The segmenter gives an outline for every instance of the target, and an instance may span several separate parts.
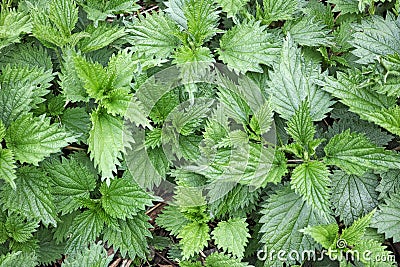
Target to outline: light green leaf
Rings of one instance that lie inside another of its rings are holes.
[[[279,41],[276,40],[274,35],[266,31],[266,26],[261,26],[259,21],[248,21],[236,25],[225,33],[220,40],[220,46],[217,50],[219,55],[219,59],[221,60],[231,68],[237,71],[245,73],[246,71],[251,71],[263,73],[263,70],[260,64],[264,64],[270,66],[276,61],[279,55]]]
[[[104,109],[99,108],[91,114],[92,127],[89,133],[88,148],[91,158],[94,162],[95,166],[98,167],[103,179],[113,177],[112,173],[117,171],[116,166],[120,166],[120,160],[125,149],[128,144],[126,139],[123,138],[130,136],[124,133],[123,120],[106,113]]]
[[[308,144],[314,140],[314,136],[316,132],[315,126],[313,124],[312,120],[310,116],[310,110],[309,106],[308,101],[304,101],[299,108],[288,122],[287,132],[294,140],[296,142],[303,146],[308,146]]]
[[[395,193],[390,193],[388,198],[385,199],[385,204],[380,205],[378,210],[375,215],[372,221],[372,226],[378,229],[378,233],[384,233],[386,238],[393,238],[393,242],[400,242],[400,192]]]
[[[360,243],[365,233],[367,227],[369,227],[371,220],[374,215],[375,211],[375,209],[369,213],[362,217],[354,221],[354,222],[350,227],[343,229],[342,234],[341,232],[340,238],[345,240],[348,246],[353,246],[356,244]]]
[[[400,162],[398,156],[390,151],[385,151],[383,147],[378,147],[369,141],[363,134],[355,133],[351,133],[349,129],[344,132],[336,135],[328,142],[324,149],[326,154],[325,163],[329,165],[335,165],[339,167],[349,174],[361,175],[370,169],[377,170],[386,170],[390,168],[396,169],[400,168]]]
[[[140,211],[144,211],[146,206],[152,206],[152,198],[131,180],[130,181],[128,176],[127,178],[121,178],[112,180],[109,186],[104,183],[100,186],[100,191],[102,195],[101,200],[102,206],[107,213],[112,217],[121,219],[132,218],[137,215]]]
[[[298,8],[299,2],[296,0],[263,0],[263,12],[262,16],[264,24],[269,24],[274,21],[287,20],[293,19],[293,15]]]
[[[113,258],[114,254],[108,255],[108,253],[101,242],[95,243],[91,243],[89,248],[86,248],[78,253],[74,255],[70,256],[66,258],[62,265],[66,267],[101,267],[109,265]]]
[[[91,23],[84,31],[90,34],[90,36],[82,39],[78,42],[78,46],[82,52],[86,53],[100,49],[109,45],[121,37],[125,36],[125,32],[123,28],[113,25],[106,23],[102,23],[95,28]]]
[[[16,172],[17,177],[14,181],[18,190],[14,191],[11,188],[8,184],[2,186],[1,189],[1,197],[0,197],[3,207],[21,214],[30,219],[34,218],[42,221],[45,226],[52,224],[53,226],[57,225],[57,219],[56,210],[53,201],[53,197],[50,191],[50,187],[47,175],[41,169],[34,167],[22,166]],[[14,204],[19,203],[18,206]],[[14,192],[11,195],[10,192]]]
[[[212,232],[213,239],[214,239],[217,246],[227,252],[231,253],[239,258],[243,258],[244,254],[245,248],[248,242],[248,238],[252,237],[249,235],[248,225],[245,219],[237,218],[233,218],[227,221],[223,221],[219,222]]]
[[[327,29],[325,25],[314,17],[310,16],[304,16],[298,20],[293,22],[285,23],[283,30],[291,36],[295,42],[301,45],[313,47],[325,46],[329,46],[333,44],[333,37],[329,35],[330,29]]]
[[[331,109],[330,107],[333,103],[329,95],[324,92],[316,85],[316,81],[320,75],[320,67],[311,65],[311,63],[307,64],[304,59],[299,48],[293,43],[292,39],[288,36],[283,45],[281,53],[280,63],[274,66],[274,71],[269,73],[270,79],[268,83],[269,87],[267,91],[271,96],[271,103],[273,103],[274,110],[280,114],[282,118],[289,120],[299,108],[306,98],[310,104],[310,114],[313,121],[317,121],[322,120]]]
[[[379,196],[379,200],[385,198],[391,193],[399,192],[400,190],[400,169],[395,169],[397,170],[390,170],[386,172],[380,174],[381,178],[380,184],[376,187],[376,191],[380,192]]]
[[[16,190],[16,185],[14,181],[17,178],[15,174],[16,170],[16,166],[14,158],[14,156],[11,150],[7,149],[0,149],[0,178],[4,180],[10,185],[12,189]]]
[[[189,222],[180,211],[178,206],[173,205],[169,205],[165,207],[164,207],[161,214],[158,215],[156,219],[156,223],[160,226],[171,232],[171,236],[172,235],[176,236],[181,231],[183,227],[189,223]]]
[[[387,250],[387,247],[383,245],[379,242],[375,240],[364,240],[357,246],[357,250],[360,255],[367,255],[367,257],[361,257],[360,260],[363,264],[363,266],[368,267],[394,267],[398,265],[395,261],[395,257],[392,251]]]
[[[51,0],[49,7],[49,16],[50,20],[54,23],[60,33],[64,36],[69,36],[74,28],[78,20],[78,8],[73,0]]]
[[[277,251],[281,250],[288,251],[294,250],[301,254],[305,250],[314,249],[316,245],[312,238],[298,231],[306,227],[329,223],[327,221],[311,209],[302,198],[287,186],[284,187],[276,190],[274,194],[270,196],[261,211],[263,215],[260,220],[261,226],[260,232],[262,233],[261,242],[265,244],[265,248],[268,252],[273,250]],[[264,266],[273,266],[273,264],[282,264],[275,256],[271,262],[268,258]]]
[[[333,12],[341,12],[341,14],[354,13],[360,13],[360,11],[358,7],[358,0],[330,0],[328,1],[330,4],[334,4]]]
[[[371,211],[376,207],[378,203],[376,190],[378,185],[378,177],[372,173],[367,173],[361,176],[347,174],[343,171],[337,170],[332,174],[332,195],[331,199],[332,203],[335,208],[335,214],[348,226],[359,217],[363,216]]]
[[[43,115],[39,117],[34,117],[30,114],[27,114],[14,121],[7,130],[5,139],[9,148],[13,150],[15,159],[23,163],[30,163],[36,165],[46,157],[53,153],[59,152],[62,148],[75,141],[75,139],[63,129],[54,124],[50,124],[50,118],[47,118]]]
[[[351,52],[359,58],[357,62],[361,64],[373,63],[377,56],[382,56],[399,53],[400,49],[400,21],[397,19],[389,12],[385,18],[378,16],[372,16],[361,21],[361,24],[354,27],[355,32],[352,37],[355,38],[349,42],[357,48]]]
[[[375,111],[377,112],[372,112],[364,114],[364,117],[368,120],[382,127],[390,132],[399,136],[400,136],[400,106],[396,106],[386,109],[388,108],[383,108],[380,110]]]
[[[25,266],[23,267],[36,267],[38,263],[37,260],[37,256],[33,253],[29,254],[21,251],[16,251],[18,252],[14,252],[3,255],[0,256],[0,265],[3,267],[12,267],[17,266],[21,264],[21,262],[24,262]]]
[[[182,250],[183,255],[183,259],[187,259],[195,255],[207,245],[210,238],[209,230],[209,226],[205,223],[192,222],[192,223],[186,225],[180,232],[178,236],[181,240],[180,239],[180,243]]]
[[[314,209],[322,214],[327,217],[330,213],[330,205],[329,201],[330,195],[330,190],[329,186],[331,183],[329,176],[329,171],[327,167],[321,162],[317,161],[309,161],[311,162],[306,162],[298,166],[293,170],[291,184],[296,193],[300,194],[307,203]]]
[[[27,241],[33,237],[33,233],[36,232],[39,225],[38,221],[25,220],[25,218],[24,218],[19,215],[15,213],[8,216],[4,225],[9,237],[18,242],[22,243]]]
[[[131,27],[128,26],[128,31],[131,35],[129,40],[135,45],[134,47],[139,54],[143,54],[147,58],[152,58],[154,57],[158,59],[163,60],[169,57],[177,46],[181,43],[176,34],[179,30],[174,21],[161,12],[145,16],[146,18],[140,16],[140,20]]]
[[[62,157],[62,161],[54,160],[44,161],[42,165],[51,179],[52,188],[52,192],[56,197],[55,201],[58,208],[64,214],[69,213],[82,207],[81,199],[90,199],[90,192],[94,190],[96,186],[97,174],[88,168],[84,163],[80,162],[77,158],[73,157],[69,159]]]
[[[107,240],[107,243],[113,246],[115,250],[119,250],[121,254],[124,258],[128,256],[132,259],[136,257],[143,259],[145,259],[148,252],[147,238],[152,236],[148,229],[152,227],[150,223],[148,222],[149,216],[139,213],[131,219],[122,220],[118,220],[119,227],[118,229],[108,226],[104,231],[104,240]]]
[[[221,6],[223,11],[227,13],[227,17],[229,18],[233,17],[241,11],[242,11],[249,0],[217,0],[217,3]]]
[[[332,244],[334,244],[336,238],[338,234],[339,228],[337,224],[333,223],[334,224],[322,225],[318,225],[310,227],[304,228],[306,229],[300,230],[305,234],[310,235],[314,240],[320,244],[326,249],[330,248]]]
[[[5,2],[2,2],[0,21],[0,49],[7,46],[11,44],[20,42],[20,35],[27,33],[30,33],[32,29],[32,25],[29,14],[22,12],[18,12],[17,10],[9,8],[8,7]]]

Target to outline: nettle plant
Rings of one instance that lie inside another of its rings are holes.
[[[1,0],[0,24],[0,266],[43,266],[59,261],[64,266],[106,266],[115,258],[130,258],[135,266],[153,266],[159,263],[189,266],[395,266],[394,256],[399,256],[400,226],[400,106],[400,38],[399,1],[332,0],[328,1],[278,0],[249,1],[245,0],[171,0],[160,4],[160,11],[144,12],[151,2],[120,0],[101,1],[97,0]],[[162,83],[158,83],[154,75],[175,66],[177,72]],[[166,183],[173,188],[167,206],[158,191]],[[230,69],[217,75],[209,71],[223,62]],[[322,260],[293,257],[312,251]],[[273,142],[266,136],[270,132],[274,133]]]

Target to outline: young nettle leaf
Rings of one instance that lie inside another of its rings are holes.
[[[239,258],[243,258],[246,245],[250,236],[246,219],[238,218],[233,218],[227,221],[223,221],[219,222],[216,228],[212,231],[212,235],[215,242],[218,247],[229,253],[231,253]]]
[[[396,169],[400,168],[399,156],[395,153],[385,150],[381,147],[377,147],[362,134],[349,132],[351,130],[346,130],[345,132],[335,135],[328,143],[325,147],[324,150],[326,154],[325,161],[326,165],[335,165],[339,167],[349,174],[362,175],[369,170],[386,170],[391,168]]]
[[[305,162],[298,166],[293,170],[291,184],[296,193],[300,194],[307,203],[313,208],[325,216],[328,217],[330,213],[330,191],[329,185],[331,184],[331,180],[329,178],[329,171],[327,167],[321,162],[317,161],[311,161],[309,162]]]
[[[271,22],[283,20],[289,20],[293,18],[293,15],[296,11],[298,7],[299,3],[297,0],[288,0],[290,1],[282,0],[263,0],[263,10],[257,10],[264,24],[270,24]]]
[[[294,140],[296,142],[303,146],[306,146],[313,141],[315,136],[316,130],[310,115],[310,110],[308,101],[303,101],[298,110],[296,110],[294,115],[288,122],[287,132]]]
[[[176,35],[180,30],[173,20],[161,12],[146,15],[146,17],[139,17],[139,21],[131,26],[128,25],[127,31],[133,36],[129,36],[129,40],[134,45],[134,49],[140,54],[145,55],[144,60],[154,58],[158,59],[162,62],[171,55],[175,48],[182,43]]]
[[[248,0],[217,0],[216,2],[221,6],[222,10],[226,13],[228,18],[233,18],[239,13],[244,10],[245,5],[250,1]]]
[[[183,259],[187,259],[196,254],[201,250],[208,244],[208,240],[210,240],[209,227],[206,223],[196,222],[192,222],[183,227],[178,236],[181,240],[180,241],[180,245],[183,251],[182,250],[183,255]]]
[[[11,44],[20,42],[20,35],[26,33],[30,33],[32,29],[32,24],[29,15],[23,12],[19,12],[15,9],[11,8],[11,2],[2,1],[2,4],[0,8],[1,15],[0,16],[0,49],[10,45]]]
[[[380,205],[378,210],[375,215],[372,221],[372,226],[377,228],[379,233],[384,233],[386,238],[393,238],[393,242],[400,242],[400,232],[399,228],[400,220],[399,221],[400,215],[400,192],[390,193],[388,198],[385,199],[385,204]]]
[[[360,243],[365,233],[367,227],[369,227],[372,217],[374,216],[375,210],[372,211],[366,215],[354,221],[352,225],[342,231],[340,238],[345,240],[348,246],[353,246]]]
[[[171,234],[175,236],[178,235],[182,228],[190,222],[180,211],[179,207],[174,205],[169,205],[164,208],[163,209],[162,213],[157,216],[156,221],[157,225],[158,225],[166,229],[166,230],[171,232]]]
[[[127,180],[130,178],[128,177],[123,178],[115,179],[111,181],[110,185],[106,185],[104,182],[100,187],[100,191],[102,195],[101,199],[101,203],[104,210],[112,217],[121,219],[132,218],[145,209],[146,206],[150,206],[152,198],[137,185],[131,180]]]
[[[9,237],[16,241],[16,242],[20,242],[22,243],[27,241],[33,237],[33,233],[37,231],[38,225],[39,227],[38,221],[26,221],[26,219],[20,215],[19,215],[15,213],[13,214],[9,214],[4,224],[5,229]]]
[[[92,127],[89,133],[88,145],[89,145],[88,149],[91,158],[94,162],[95,166],[98,167],[102,175],[102,179],[110,178],[114,177],[112,173],[117,171],[116,166],[121,164],[120,161],[123,152],[125,152],[125,148],[129,145],[124,137],[129,136],[124,133],[124,127],[122,118],[113,116],[109,114],[102,108],[99,108],[91,114]]]
[[[37,261],[37,257],[34,253],[30,253],[19,251],[15,251],[17,252],[13,252],[5,254],[0,256],[0,264],[5,267],[9,267],[16,266],[21,264],[21,262],[24,262],[25,266],[28,267],[36,267],[38,263]]]
[[[331,223],[333,224],[324,225],[310,226],[306,228],[301,230],[304,234],[310,235],[316,242],[320,243],[323,247],[323,248],[328,249],[334,244],[338,234],[339,228],[337,224],[335,223]]]
[[[37,167],[23,166],[18,169],[16,173],[17,178],[14,180],[18,190],[12,190],[10,185],[6,184],[2,185],[0,189],[1,191],[0,203],[7,209],[23,215],[28,219],[34,218],[40,220],[46,227],[50,224],[56,226],[57,215],[55,206],[53,202],[53,195],[51,194],[49,180],[45,172],[41,169]],[[8,193],[13,191],[13,194]],[[17,205],[14,203],[20,203]]]
[[[145,258],[148,253],[148,247],[147,238],[150,238],[152,236],[149,230],[153,226],[148,222],[149,216],[139,213],[132,218],[124,220],[118,219],[118,228],[110,226],[107,226],[104,231],[104,240],[109,244],[113,246],[115,250],[119,250],[123,258],[127,257],[134,259],[137,257],[141,258]]]
[[[278,59],[280,42],[273,34],[266,31],[266,26],[261,26],[260,21],[247,21],[236,25],[225,33],[220,40],[220,48],[217,49],[219,55],[219,59],[221,60],[231,68],[239,72],[253,71],[262,73],[263,70],[260,64],[271,66]]]
[[[323,92],[316,83],[320,74],[320,66],[315,66],[310,63],[306,63],[300,49],[293,42],[292,38],[289,35],[284,42],[281,52],[280,63],[274,65],[274,71],[269,72],[270,80],[268,83],[267,93],[271,94],[271,103],[273,103],[274,110],[280,114],[283,119],[290,119],[299,108],[304,100],[308,99],[310,106],[310,114],[313,121],[322,120],[331,109],[330,106],[334,103],[329,95]]]

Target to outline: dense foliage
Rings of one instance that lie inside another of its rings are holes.
[[[130,259],[132,266],[154,266],[164,264],[192,267],[199,266],[366,266],[395,267],[394,256],[399,256],[400,226],[400,62],[400,2],[393,0],[259,0],[180,0],[158,1],[158,10],[152,1],[112,0],[1,0],[0,35],[0,266],[44,266],[57,262],[63,266],[106,266],[116,259]],[[315,253],[315,259],[294,257],[311,251]]]

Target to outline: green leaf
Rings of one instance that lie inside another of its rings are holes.
[[[172,235],[176,236],[181,231],[183,227],[189,223],[189,221],[180,211],[178,206],[173,205],[169,205],[165,207],[164,207],[161,214],[158,215],[156,219],[156,223],[160,226],[171,232],[171,236]]]
[[[83,38],[78,42],[78,46],[82,52],[86,53],[100,49],[109,45],[120,38],[125,36],[125,32],[123,28],[113,25],[106,23],[101,23],[96,27],[91,24],[86,27],[85,32],[89,33],[90,37]]]
[[[195,255],[207,245],[210,238],[209,230],[209,226],[205,223],[192,222],[186,225],[180,232],[178,236],[181,240],[180,239],[180,243],[182,250],[183,255],[183,259],[187,259]]]
[[[104,240],[107,240],[107,243],[113,246],[115,250],[119,250],[123,258],[124,257],[129,256],[129,258],[133,259],[136,257],[143,259],[145,259],[148,252],[148,246],[147,242],[146,237],[151,237],[151,233],[148,229],[152,227],[148,222],[149,216],[139,213],[136,216],[130,219],[126,219],[126,221],[118,220],[119,229],[115,229],[112,227],[107,227],[104,231]]]
[[[282,0],[263,0],[263,12],[262,16],[264,24],[269,24],[274,21],[287,20],[293,19],[293,15],[297,9],[299,4],[297,0],[288,0],[290,1]]]
[[[69,230],[70,238],[66,242],[66,252],[73,254],[77,252],[86,247],[90,242],[94,242],[99,235],[102,231],[104,227],[104,222],[100,214],[97,210],[90,209],[81,213],[75,217],[71,226]]]
[[[379,200],[385,198],[391,193],[399,192],[400,188],[400,170],[396,169],[398,170],[390,170],[387,172],[381,173],[381,180],[379,184],[376,188],[376,191],[380,192],[379,196]]]
[[[39,226],[38,221],[33,221],[27,220],[19,215],[14,213],[7,216],[7,219],[4,225],[9,237],[18,242],[22,243],[27,241],[33,237],[33,233],[37,231],[37,229]]]
[[[328,46],[332,45],[332,36],[329,36],[330,29],[327,29],[325,25],[314,17],[310,16],[305,16],[300,19],[296,21],[290,22],[285,23],[283,30],[291,36],[295,42],[301,45],[313,47]]]
[[[231,68],[237,71],[245,73],[245,72],[250,71],[258,72],[262,73],[263,71],[261,64],[271,66],[277,59],[279,55],[279,43],[273,34],[266,32],[266,26],[261,26],[259,21],[247,21],[236,25],[227,31],[220,39],[220,46],[217,50],[220,59]]]
[[[24,43],[7,47],[7,48],[2,50],[2,57],[0,60],[0,68],[4,69],[8,65],[15,67],[44,68],[47,72],[48,71],[53,69],[53,65],[50,56],[48,52],[44,47],[37,44],[31,43]]]
[[[361,242],[362,238],[364,235],[367,227],[369,227],[372,217],[374,216],[375,210],[372,210],[371,212],[360,218],[354,221],[354,223],[349,227],[343,230],[340,236],[340,238],[345,240],[347,244],[347,245],[352,246]]]
[[[341,12],[342,15],[349,13],[360,13],[360,11],[358,7],[358,0],[329,0],[328,2],[335,5],[333,10],[331,11],[336,12]]]
[[[74,28],[78,20],[78,8],[75,4],[73,0],[51,0],[49,7],[49,16],[50,20],[54,23],[60,33],[64,36],[69,36]]]
[[[332,194],[331,201],[335,210],[335,214],[348,226],[356,219],[370,212],[376,207],[378,203],[376,190],[378,185],[378,177],[372,173],[367,173],[361,176],[347,174],[343,171],[337,170],[332,174]]]
[[[363,134],[355,133],[351,133],[349,129],[344,132],[336,135],[328,142],[324,149],[326,154],[325,163],[329,165],[335,165],[339,167],[349,174],[361,175],[370,169],[377,170],[386,170],[390,168],[396,169],[400,168],[400,164],[398,159],[398,155],[389,151],[385,151],[384,148],[378,147],[370,142]]]
[[[312,120],[310,116],[310,110],[309,106],[308,101],[304,101],[299,108],[288,122],[287,132],[295,141],[303,146],[307,146],[311,142],[314,140],[314,136],[316,132],[315,126],[313,124]]]
[[[249,0],[217,0],[217,2],[221,7],[224,12],[227,13],[227,17],[230,18],[235,17],[235,15],[242,11]]]
[[[32,109],[36,108],[36,105],[41,103],[45,100],[42,97],[48,93],[47,87],[50,87],[50,82],[53,78],[51,71],[45,71],[42,69],[38,69],[35,67],[23,67],[6,65],[6,67],[2,69],[2,73],[0,76],[0,118],[6,127],[8,125]]]
[[[15,252],[14,252],[3,255],[0,256],[0,266],[5,267],[10,267],[19,266],[22,262],[24,263],[24,267],[36,267],[37,265],[37,257],[34,253],[29,254],[25,252],[19,251]]]
[[[400,136],[400,106],[394,106],[396,107],[388,108],[383,108],[380,110],[376,112],[371,112],[364,115],[366,119],[382,127],[390,132],[399,136]]]
[[[331,224],[325,225],[315,225],[317,226],[308,227],[302,230],[303,233],[311,236],[314,240],[320,244],[326,249],[330,248],[332,244],[334,244],[336,238],[338,233],[339,229],[338,225],[335,223]]]
[[[261,211],[263,215],[260,220],[261,226],[260,232],[262,233],[261,242],[265,244],[265,248],[268,252],[273,250],[277,251],[281,250],[288,251],[294,250],[301,254],[305,250],[314,249],[316,245],[312,238],[298,231],[306,227],[329,223],[327,221],[311,209],[301,197],[291,190],[289,186],[285,186],[277,190],[270,196]],[[279,263],[278,259],[275,257],[271,260],[267,259],[266,266],[271,266]]]
[[[40,227],[34,236],[39,240],[39,248],[35,251],[38,257],[38,261],[42,264],[49,264],[53,263],[62,258],[62,256],[64,253],[65,246],[64,243],[58,245],[55,239],[54,240],[54,235],[51,229]]]
[[[126,146],[124,138],[129,135],[124,134],[123,123],[122,119],[106,113],[104,109],[98,109],[91,114],[92,127],[89,133],[89,139],[88,141],[90,156],[94,162],[95,166],[99,168],[103,179],[113,177],[112,173],[117,171],[116,165],[118,166],[121,164],[119,159],[121,159]]]
[[[76,107],[78,108],[69,108],[64,110],[60,116],[61,124],[65,127],[66,131],[70,133],[71,135],[78,136],[77,141],[82,141],[80,142],[86,143],[89,137],[89,131],[91,126],[90,115],[86,112],[85,108]]]
[[[0,197],[3,207],[21,214],[25,216],[29,219],[33,219],[33,218],[41,220],[44,225],[52,224],[53,226],[57,225],[57,219],[56,210],[53,201],[53,197],[50,191],[50,187],[47,175],[40,169],[35,167],[22,166],[16,172],[17,177],[14,181],[18,190],[12,190],[10,185],[6,184],[1,187],[1,197]],[[10,192],[14,192],[11,195]],[[18,205],[14,204],[18,203]]]
[[[90,192],[94,190],[96,186],[97,174],[90,169],[76,158],[72,156],[69,160],[63,157],[61,161],[57,160],[53,160],[45,161],[42,165],[51,179],[52,188],[52,192],[56,197],[55,201],[58,208],[64,214],[69,213],[82,207],[81,199],[90,199]]]
[[[221,253],[215,252],[210,255],[206,258],[206,262],[205,266],[208,267],[224,267],[228,266],[233,267],[252,267],[252,265],[247,264],[249,263],[241,262],[240,260]]]
[[[36,165],[46,157],[53,153],[59,152],[62,148],[75,141],[75,139],[63,129],[54,124],[50,124],[50,118],[47,118],[43,115],[39,117],[34,117],[30,114],[27,114],[14,121],[7,130],[5,139],[9,148],[13,150],[15,159],[20,161],[22,163],[30,163]]]
[[[14,181],[17,178],[15,174],[16,170],[16,165],[14,160],[14,156],[11,150],[7,149],[0,149],[0,178],[4,180],[10,185],[12,189],[16,190],[16,185]]]
[[[128,27],[128,32],[133,36],[130,36],[131,43],[134,44],[134,47],[139,54],[143,54],[145,58],[150,58],[148,59],[156,58],[162,60],[166,59],[171,55],[175,48],[179,46],[181,42],[176,35],[179,30],[174,21],[161,12],[145,16],[147,18],[140,17],[138,22],[132,25],[132,29]]]
[[[107,20],[107,17],[114,17],[118,14],[129,14],[139,9],[139,7],[134,0],[109,0],[106,2],[102,2],[90,0],[77,0],[87,14],[88,19],[92,20],[94,22],[94,26],[97,27],[99,21]]]
[[[384,246],[379,242],[375,240],[363,240],[357,247],[357,251],[362,255],[369,255],[366,257],[361,257],[360,260],[363,264],[363,266],[368,267],[393,267],[397,265],[395,261],[395,257],[391,251],[388,251],[386,246]],[[381,258],[382,260],[377,261]]]
[[[102,206],[107,213],[112,217],[121,219],[132,218],[138,214],[141,211],[145,210],[145,206],[152,206],[152,201],[151,203],[152,198],[131,180],[128,180],[128,178],[121,178],[117,179],[113,179],[109,186],[104,183],[100,186],[100,191],[102,195],[101,200]]]
[[[218,15],[219,12],[216,9],[215,1],[211,0],[186,0],[183,9],[184,15],[187,21],[187,30],[190,36],[189,44],[192,41],[197,46],[201,45],[205,42],[209,40],[216,34],[217,30],[219,16]]]
[[[311,207],[325,216],[328,216],[330,212],[330,205],[329,201],[330,195],[330,190],[329,186],[331,183],[329,176],[329,171],[327,167],[321,162],[317,161],[309,161],[311,162],[306,162],[298,166],[293,170],[291,184],[296,193],[300,194],[307,203]]]
[[[273,103],[274,110],[280,114],[282,118],[289,120],[299,108],[304,100],[308,99],[310,106],[310,114],[313,121],[317,121],[322,120],[331,109],[330,107],[333,103],[329,95],[320,90],[316,83],[317,78],[321,75],[319,66],[315,66],[311,64],[307,64],[304,59],[299,48],[293,43],[292,38],[287,37],[282,47],[281,54],[280,63],[274,66],[274,71],[269,73],[270,79],[268,86],[267,91],[271,96],[271,103]]]
[[[68,267],[100,267],[107,266],[111,263],[114,254],[108,255],[108,253],[104,247],[101,242],[95,243],[91,243],[89,248],[86,248],[78,253],[74,255],[67,257],[63,263],[63,266]]]
[[[17,10],[9,8],[6,2],[2,2],[0,22],[0,49],[7,46],[11,44],[20,42],[20,35],[27,33],[30,33],[32,29],[32,25],[29,14],[22,12],[18,12]]]
[[[398,20],[389,12],[385,18],[378,16],[371,16],[370,18],[362,20],[360,25],[354,26],[355,33],[353,33],[353,40],[350,42],[356,49],[351,52],[359,58],[357,62],[361,64],[366,64],[371,63],[375,60],[377,56],[383,56],[398,53],[400,50],[400,21]]]
[[[400,240],[400,192],[390,193],[388,198],[385,199],[385,203],[379,206],[379,210],[376,213],[372,221],[371,226],[372,226],[378,229],[378,233],[384,233],[386,238],[393,238],[393,242],[399,242]]]
[[[248,238],[252,237],[249,235],[248,225],[246,219],[238,218],[233,218],[227,221],[223,221],[219,222],[212,232],[212,235],[218,248],[222,249],[227,252],[231,253],[239,258],[243,258],[244,254],[245,248],[248,242]]]

